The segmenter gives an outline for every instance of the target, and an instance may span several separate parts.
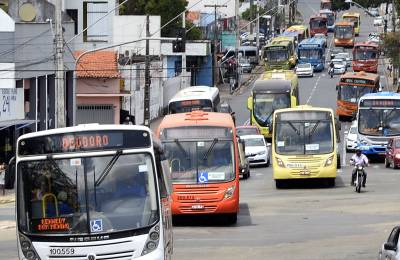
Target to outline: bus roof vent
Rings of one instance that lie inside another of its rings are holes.
[[[186,113],[186,117],[185,120],[194,120],[192,121],[201,120],[205,120],[209,119],[207,117],[208,113],[204,111],[200,110],[195,110],[189,113]]]

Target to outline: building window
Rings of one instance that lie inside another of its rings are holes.
[[[66,11],[68,15],[74,22],[74,34],[77,35],[78,33],[78,10],[76,9],[67,9]]]
[[[99,42],[107,42],[108,36],[108,27],[107,18],[103,18],[102,17],[107,14],[108,10],[108,2],[83,2],[83,30],[89,26],[94,25],[85,31],[83,37],[85,42],[91,42],[95,41]],[[101,18],[102,18],[99,22],[98,20]]]

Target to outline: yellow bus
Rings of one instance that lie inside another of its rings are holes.
[[[342,15],[342,19],[346,21],[353,22],[354,24],[354,31],[356,36],[358,36],[360,31],[360,24],[361,22],[360,13],[354,12],[346,12]]]
[[[340,157],[338,154],[338,129],[334,115],[334,110],[327,108],[322,108],[303,105],[295,108],[281,109],[275,111],[273,117],[273,135],[272,142],[273,176],[276,184],[276,188],[283,188],[286,181],[290,179],[321,179],[326,181],[330,186],[334,186],[337,172],[337,168],[340,168]]]
[[[248,98],[247,107],[250,112],[250,125],[256,125],[267,140],[271,140],[272,134],[269,129],[273,112],[277,109],[283,108],[294,107],[299,104],[299,100],[298,79],[296,74],[290,70],[275,70],[273,71],[267,71],[255,82],[251,92],[251,96]]]
[[[302,40],[309,38],[310,38],[310,32],[307,26],[302,24],[298,25],[293,25],[286,29],[285,31],[290,32],[298,32],[299,35],[298,40],[299,44]]]
[[[294,68],[297,62],[296,45],[296,41],[295,37],[291,36],[279,36],[272,39],[271,43],[267,44],[264,48],[264,54],[263,52],[264,57],[265,65],[266,70],[281,69],[289,69]]]

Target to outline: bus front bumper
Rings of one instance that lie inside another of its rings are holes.
[[[352,66],[354,71],[361,71],[375,73],[377,72],[377,68],[378,68],[377,64],[365,64],[357,63],[353,63]]]
[[[313,164],[309,165],[305,163],[303,167],[293,166],[293,167],[286,163],[284,167],[279,166],[275,157],[273,167],[273,177],[275,180],[292,179],[298,179],[321,178],[335,178],[337,173],[337,156],[332,156],[331,160],[331,164],[327,166],[324,166],[327,160],[327,159],[320,161],[319,165]]]

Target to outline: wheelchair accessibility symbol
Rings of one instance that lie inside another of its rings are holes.
[[[208,181],[208,172],[200,172],[199,176],[198,177],[198,182],[201,183],[207,183]]]
[[[102,219],[99,219],[95,220],[91,220],[90,223],[91,232],[99,232],[103,231],[103,226]]]

